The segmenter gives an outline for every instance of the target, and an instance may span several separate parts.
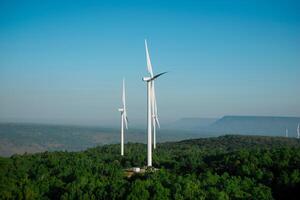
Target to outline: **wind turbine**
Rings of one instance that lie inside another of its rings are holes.
[[[288,130],[287,127],[285,133],[286,131],[286,137],[288,137]]]
[[[157,106],[155,93],[154,80],[152,80],[151,87],[151,107],[152,117],[153,135],[153,148],[156,149],[156,124],[160,129],[160,126],[158,118]],[[147,63],[147,67],[148,73],[149,73],[151,78],[155,77],[154,76],[153,72],[152,67],[151,61],[148,49],[147,41],[145,40],[146,57]]]
[[[300,139],[300,124],[298,122],[297,131],[297,138]]]
[[[145,42],[146,56],[147,66],[147,70],[150,75],[150,77],[143,77],[143,81],[147,82],[147,130],[148,134],[147,139],[147,166],[150,167],[152,166],[152,127],[153,129],[153,143],[155,149],[156,147],[156,126],[157,124],[159,128],[159,123],[157,113],[157,109],[155,93],[154,84],[154,80],[160,76],[166,73],[167,72],[160,73],[156,75],[153,74],[152,66],[149,54],[147,43],[146,39]]]
[[[124,154],[124,122],[125,124],[126,129],[128,129],[128,121],[126,109],[125,94],[125,80],[123,79],[122,96],[122,101],[123,107],[118,109],[121,114],[121,135],[120,139],[121,147],[121,156],[125,155]]]

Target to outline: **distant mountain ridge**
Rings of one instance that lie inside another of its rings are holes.
[[[196,133],[200,136],[215,136],[227,134],[257,135],[278,136],[285,136],[286,129],[288,129],[289,137],[296,137],[297,133],[296,131],[298,123],[300,123],[300,117],[289,117],[267,116],[240,116],[228,115],[219,119],[213,118],[183,118],[176,121],[172,123],[163,125],[162,127],[163,129],[192,131]]]
[[[297,133],[296,131],[298,123],[300,123],[300,117],[288,117],[266,116],[224,116],[208,127],[207,126],[207,130],[214,132],[221,132],[224,134],[247,134],[266,135],[285,136],[285,130],[288,129],[289,137],[296,137]]]
[[[193,117],[185,117],[187,118],[182,118],[172,123],[166,124],[161,128],[165,129],[169,129],[184,130],[198,130],[202,128],[207,127],[211,125],[219,119],[215,118],[211,118]]]

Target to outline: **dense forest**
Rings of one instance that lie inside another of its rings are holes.
[[[9,158],[0,157],[0,199],[115,199],[130,199],[134,200],[153,199],[257,199],[299,199],[300,195],[300,140],[294,139],[275,137],[247,136],[223,136],[217,138],[199,139],[165,143],[159,144],[153,155],[153,165],[160,170],[155,171],[151,170],[128,177],[124,174],[124,169],[136,166],[144,166],[146,162],[146,145],[137,143],[126,144],[124,158],[119,155],[120,145],[109,145],[93,148],[80,152],[48,152],[32,154],[14,155]]]

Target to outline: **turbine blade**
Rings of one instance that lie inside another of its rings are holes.
[[[151,92],[150,90],[151,94],[150,92],[151,98],[151,116],[154,117],[155,112],[154,108],[155,104],[155,98],[154,100],[155,95],[154,90],[154,82],[149,83],[151,84]]]
[[[153,77],[153,73],[152,66],[149,53],[146,39],[145,41],[145,45],[146,53],[147,69],[150,74],[152,78]]]
[[[160,129],[160,126],[158,118],[158,114],[157,105],[155,92],[154,81],[152,83],[152,94],[153,106],[153,110],[152,108],[153,112],[153,115],[154,121],[158,126]]]
[[[161,73],[160,73],[152,77],[149,81],[153,81],[154,80],[160,76],[167,73],[168,72],[163,72]]]
[[[160,124],[157,116],[155,118],[156,125],[157,123],[158,128],[160,128]]]
[[[123,116],[123,118],[125,125],[126,129],[128,129],[128,119],[125,113],[121,116]]]
[[[126,97],[125,84],[125,80],[123,77],[123,84],[122,95],[123,111],[122,117],[123,119],[121,120],[124,120],[126,129],[128,129],[128,122],[127,117],[126,104],[126,100],[125,95]]]
[[[158,116],[157,106],[156,97],[154,86],[153,87],[153,94],[154,108],[154,115],[157,116]],[[154,82],[153,83],[154,85]]]
[[[125,111],[126,104],[125,100],[126,102],[125,97],[125,80],[123,77],[123,83],[122,94],[122,98],[123,108]]]

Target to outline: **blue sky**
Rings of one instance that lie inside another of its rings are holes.
[[[146,87],[141,78],[146,74],[144,39],[147,38],[153,66],[155,72],[169,71],[169,73],[156,82],[156,87],[160,119],[163,123],[183,117],[220,117],[224,115],[257,115],[300,116],[300,3],[296,1],[245,1],[127,1],[8,1],[0,0],[0,121],[45,122],[87,124],[111,124],[119,119],[118,108],[121,104],[121,88],[122,78],[126,77],[127,89],[128,115],[132,124],[145,122],[146,112]]]

